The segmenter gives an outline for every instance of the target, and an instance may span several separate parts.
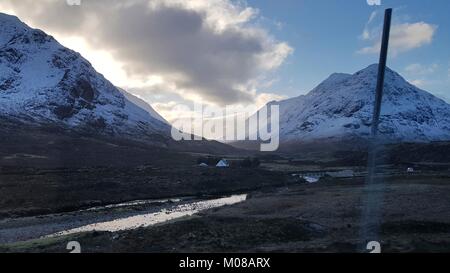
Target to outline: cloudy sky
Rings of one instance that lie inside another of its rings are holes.
[[[135,94],[149,102],[169,121],[180,115],[171,109],[175,104],[202,101],[208,104],[221,106],[254,104],[261,105],[268,101],[304,94],[333,72],[344,72],[353,73],[377,61],[383,10],[387,6],[394,8],[394,13],[389,66],[399,72],[416,85],[450,101],[450,20],[447,13],[450,8],[450,0],[423,1],[419,0],[382,0],[382,6],[369,6],[365,0],[340,1],[336,0],[249,0],[245,1],[223,0],[82,0],[80,6],[68,6],[65,0],[0,0],[0,11],[16,15],[30,26],[42,29],[53,36],[64,45],[79,52],[92,63],[95,68],[115,84]]]

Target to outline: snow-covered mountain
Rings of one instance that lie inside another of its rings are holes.
[[[52,37],[39,30],[30,28],[16,17],[0,13],[0,119],[16,120],[23,124],[60,126],[71,130],[93,132],[110,136],[116,136],[147,141],[155,140],[165,144],[170,143],[170,125],[144,101],[116,87],[94,70],[90,63],[79,54],[62,46]],[[278,102],[269,103],[280,105],[280,142],[287,142],[365,138],[369,136],[377,74],[377,65],[372,65],[354,74],[334,74],[306,95]],[[388,69],[386,75],[380,130],[381,136],[390,141],[425,141],[450,140],[450,105],[427,92],[419,89],[406,81],[397,73]],[[197,145],[207,145],[203,142]]]
[[[79,54],[62,46],[52,37],[40,30],[30,28],[16,17],[0,13],[0,117],[11,119],[34,125],[48,125],[59,126],[73,130],[93,132],[111,136],[128,137],[145,140],[156,135],[169,138],[170,125],[146,103],[138,98],[116,87],[95,70],[88,61]]]
[[[374,64],[352,75],[348,74],[333,74],[327,79],[307,94],[279,102],[270,102],[280,106],[280,138],[281,142],[328,140],[347,140],[355,138],[368,138],[370,134],[376,83],[377,79],[378,65]],[[387,68],[386,74],[380,126],[380,137],[389,142],[420,142],[450,140],[450,105],[429,93],[420,89],[409,83],[397,73]]]

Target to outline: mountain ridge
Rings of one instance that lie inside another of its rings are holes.
[[[16,17],[0,13],[1,30],[0,35],[0,102],[3,106],[0,111],[0,115],[15,118],[25,123],[40,124],[57,124],[63,127],[84,131],[89,130],[103,134],[137,138],[149,138],[150,133],[169,137],[170,125],[147,104],[124,90],[117,88],[93,68],[91,64],[78,53],[62,46],[51,36],[40,30],[30,28]]]
[[[62,46],[51,36],[40,30],[30,28],[16,17],[0,13],[0,102],[2,106],[0,110],[0,117],[16,120],[28,125],[60,126],[68,130],[106,136],[131,139],[145,142],[162,147],[175,146],[181,149],[182,143],[175,143],[170,136],[170,125],[146,102],[120,88],[115,86],[93,68],[91,64],[78,53]],[[280,139],[282,143],[333,141],[360,139],[367,139],[370,134],[374,95],[378,68],[378,64],[373,64],[353,74],[334,73],[307,94],[277,102],[269,102],[280,106]],[[429,93],[410,84],[399,74],[387,67],[380,127],[380,137],[389,142],[422,142],[450,140],[450,105]],[[199,149],[202,144],[213,142],[189,143],[192,149]]]
[[[280,138],[282,142],[333,140],[357,138],[366,139],[370,136],[370,128],[372,120],[373,106],[378,68],[378,64],[373,64],[353,74],[334,73],[307,94],[278,102],[272,102],[268,104],[280,105]],[[450,105],[441,99],[409,83],[399,74],[387,67],[385,78],[380,127],[380,138],[388,142],[416,142],[445,141],[450,140]]]
[[[238,150],[228,145],[212,141],[178,142],[171,138],[171,126],[146,102],[122,89],[115,86],[93,68],[91,64],[78,53],[61,45],[51,36],[40,30],[29,27],[16,17],[0,13],[0,106],[0,124],[4,125],[0,131],[0,135],[4,136],[0,151],[0,157],[10,158],[18,154],[28,154],[32,149],[36,155],[59,155],[63,151],[74,154],[74,158],[89,158],[95,162],[93,154],[103,152],[120,164],[121,158],[124,154],[121,147],[126,146],[146,145],[148,149],[155,151],[155,147],[177,152],[218,153],[238,153]],[[70,141],[86,147],[77,147],[86,152],[80,155],[75,148],[68,149]],[[35,148],[24,144],[24,142],[34,143]],[[9,134],[18,136],[16,140],[10,139]],[[158,148],[158,152],[161,156],[166,152]],[[139,153],[145,153],[146,149],[140,149]],[[148,156],[138,155],[143,160]],[[99,140],[103,143],[95,148]],[[62,162],[67,162],[68,154]],[[12,160],[8,159],[4,164],[8,164]],[[83,142],[77,141],[86,138]]]

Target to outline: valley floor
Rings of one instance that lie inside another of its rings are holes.
[[[0,220],[4,219],[75,211],[92,207],[137,200],[158,199],[190,196],[197,197],[213,197],[251,191],[263,188],[279,187],[293,182],[291,177],[284,173],[250,168],[220,169],[212,167],[199,167],[193,164],[186,166],[175,165],[168,167],[161,167],[150,165],[145,165],[134,167],[100,167],[45,169],[27,168],[5,168],[0,173]]]
[[[67,252],[66,247],[68,241],[76,240],[81,244],[83,252],[267,252],[355,252],[363,242],[359,236],[361,228],[361,214],[366,194],[363,185],[363,178],[337,179],[329,179],[313,184],[300,184],[285,186],[263,191],[256,190],[249,194],[247,201],[234,205],[208,210],[188,218],[144,228],[127,231],[113,232],[93,232],[77,234],[56,238],[31,241],[0,246],[0,252]],[[382,217],[380,223],[380,241],[383,252],[450,252],[450,177],[445,175],[417,175],[415,176],[386,176],[381,178],[374,190],[382,193]]]

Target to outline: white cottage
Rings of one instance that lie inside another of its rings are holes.
[[[229,164],[227,160],[225,159],[220,160],[217,164],[216,167],[223,168],[228,168],[229,166]]]

